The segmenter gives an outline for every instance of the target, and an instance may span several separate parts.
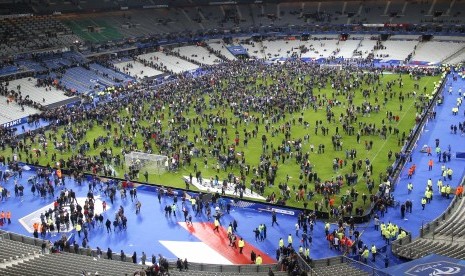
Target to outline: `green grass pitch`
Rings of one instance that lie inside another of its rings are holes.
[[[316,111],[310,108],[303,111],[304,121],[310,122],[308,129],[298,123],[298,119],[301,115],[300,111],[289,115],[284,119],[272,125],[277,128],[294,118],[296,122],[291,128],[291,139],[303,138],[307,134],[311,135],[308,143],[303,143],[303,153],[310,152],[310,145],[314,144],[315,148],[309,159],[313,167],[322,181],[330,180],[339,175],[343,175],[351,171],[352,160],[348,160],[347,165],[340,168],[337,172],[333,170],[333,159],[338,158],[346,159],[345,149],[357,149],[357,160],[368,158],[372,161],[373,169],[371,176],[375,181],[375,192],[379,183],[379,174],[385,172],[386,167],[392,163],[395,157],[389,162],[387,156],[389,151],[398,152],[401,147],[398,142],[398,137],[388,132],[387,139],[383,139],[378,135],[362,136],[360,143],[356,143],[356,135],[345,135],[342,130],[342,125],[339,121],[339,114],[345,113],[347,98],[342,94],[335,94],[329,81],[319,89],[315,88],[313,94],[336,99],[342,104],[332,108],[336,118],[335,122],[327,123],[325,107],[320,108]],[[426,93],[433,93],[434,83],[440,80],[440,76],[424,76],[418,81],[414,80],[407,75],[391,74],[384,74],[381,78],[380,85],[378,89],[378,98],[382,109],[377,113],[372,112],[369,116],[357,115],[357,121],[351,125],[355,128],[355,134],[359,129],[359,122],[376,124],[379,129],[383,118],[387,126],[399,129],[400,133],[404,132],[408,133],[415,123],[416,108],[414,104],[418,97],[423,91],[423,87],[427,87]],[[185,184],[181,177],[193,172],[193,164],[196,163],[201,171],[204,179],[217,175],[221,180],[227,177],[227,172],[221,171],[217,174],[216,167],[216,161],[207,151],[209,169],[203,167],[204,157],[194,158],[191,166],[185,166],[174,172],[167,172],[161,175],[155,174],[149,174],[149,182],[168,186],[184,188]],[[293,186],[298,187],[299,183],[300,168],[293,158],[278,162],[279,167],[274,186],[265,188],[264,197],[274,192],[279,196],[278,183],[287,181],[289,175],[288,185],[291,189],[291,197],[285,204],[292,206],[303,207],[303,201],[298,202],[294,198]],[[263,124],[259,124],[257,138],[250,139],[246,148],[242,142],[244,130],[251,131],[256,125],[242,123],[238,127],[237,131],[241,134],[241,141],[236,151],[245,152],[246,162],[252,168],[257,166],[262,153],[261,140],[262,133],[266,133]],[[51,158],[52,152],[56,153],[58,159],[62,158],[66,160],[73,154],[66,151],[61,153],[53,148],[53,143],[49,141],[47,148],[48,154],[32,160],[43,165],[53,164]],[[102,126],[94,124],[93,128],[87,131],[84,139],[79,142],[89,141],[92,146],[92,141],[99,136],[107,134]],[[359,178],[355,187],[359,195],[365,194],[369,195],[362,171],[357,171]],[[334,151],[331,140],[337,126],[342,137],[342,151]],[[270,86],[275,84],[272,77],[254,80],[249,77],[245,76],[241,79],[251,81],[253,85],[261,85]],[[356,106],[360,106],[365,100],[373,104],[376,97],[372,94],[369,98],[365,99],[357,88],[353,101]],[[395,93],[392,98],[387,94],[388,101],[386,105],[382,104],[384,98],[383,91],[390,80],[395,82],[393,89]],[[114,153],[121,153],[121,148],[115,146],[110,142],[90,151],[87,155],[98,155],[103,148],[111,146]],[[274,137],[268,136],[268,143],[273,144],[275,148],[283,141],[284,135],[281,131]],[[323,137],[320,129],[315,136],[315,122],[321,120],[328,129],[330,133]],[[236,130],[231,123],[227,126],[229,143],[233,143]],[[400,117],[399,122],[389,122],[386,117],[387,110]],[[343,185],[341,193],[335,196],[336,204],[341,203],[341,197],[347,193],[347,185]],[[188,136],[193,142],[194,130],[199,134],[198,126],[183,133]],[[224,110],[224,117],[230,118],[230,122],[237,120],[230,110]],[[354,207],[368,207],[369,199],[364,206],[360,195]],[[312,209],[314,200],[321,201],[323,197],[317,193],[308,205]],[[319,144],[325,144],[325,154],[316,153]],[[401,111],[398,96],[401,91],[405,97]],[[116,168],[118,178],[124,176],[125,168]],[[365,141],[373,141],[373,148],[369,150],[365,149]],[[246,182],[248,188],[252,177],[258,178],[251,171]],[[298,87],[298,78],[290,78],[291,85]],[[139,135],[135,138],[140,148],[143,143],[143,138]],[[72,128],[85,128],[87,123],[78,123]],[[12,156],[12,150],[8,149],[4,152],[0,152],[5,156]],[[167,126],[168,115],[166,110],[164,117],[163,125]],[[59,128],[55,134],[58,138],[65,129]],[[218,109],[207,110],[207,114],[217,114]],[[214,94],[204,94],[207,103]],[[184,116],[192,118],[196,116],[191,107],[191,113]],[[122,109],[119,116],[128,117],[128,113]],[[374,89],[371,85],[363,84],[362,89]],[[240,170],[235,168],[231,171],[238,176]],[[142,121],[141,126],[149,126],[150,122]],[[208,147],[200,143],[195,143],[195,147]],[[398,84],[399,78],[404,83],[401,89]],[[36,143],[30,148],[43,148]],[[314,191],[314,183],[309,183],[309,188]],[[412,91],[417,91],[417,98],[413,97]],[[141,172],[139,180],[143,181],[144,177]],[[414,89],[415,84],[419,85],[421,89]],[[148,103],[143,107],[146,111],[149,107]],[[23,156],[21,160],[25,161],[27,157]],[[206,127],[206,123],[202,123],[202,127]],[[308,80],[311,76],[304,76]],[[258,117],[262,114],[253,114]],[[229,84],[224,83],[224,88]],[[219,132],[220,126],[216,126]]]

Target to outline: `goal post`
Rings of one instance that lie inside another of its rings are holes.
[[[152,154],[139,152],[131,152],[124,155],[125,160],[125,164],[127,169],[131,172],[135,174],[141,174],[141,176],[146,172],[150,175],[160,175],[167,171],[169,166],[168,161],[168,157],[163,155]]]
[[[341,64],[322,64],[321,63],[320,68],[327,68],[341,70],[343,69],[343,65]]]

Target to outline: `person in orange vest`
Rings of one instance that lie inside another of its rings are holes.
[[[460,185],[456,188],[456,196],[460,198],[462,198],[463,191],[463,187],[464,186]]]
[[[433,160],[431,158],[428,162],[428,170],[431,171],[432,171],[433,164]]]
[[[335,198],[333,196],[329,201],[330,208],[331,207],[333,207],[335,202]]]
[[[12,212],[8,211],[7,210],[6,217],[8,221],[8,224],[11,224],[11,213]]]
[[[3,210],[0,214],[0,219],[2,222],[3,225],[5,222],[5,213]]]
[[[408,171],[408,179],[411,179],[413,174],[413,172],[414,172],[412,167],[410,167]]]
[[[346,241],[346,253],[348,254],[350,249],[352,248],[353,244],[352,240],[348,239]]]
[[[33,234],[34,238],[38,238],[39,236],[38,227],[39,229],[39,225],[36,221],[33,225],[33,230],[34,228]]]

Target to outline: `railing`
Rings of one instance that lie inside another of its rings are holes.
[[[18,234],[10,232],[2,231],[0,229],[0,234],[3,239],[7,239],[11,240],[16,241],[30,245],[38,246],[39,247],[42,245],[43,241],[43,239],[39,239],[33,238]]]
[[[307,272],[307,274],[313,275],[317,275],[316,273],[307,261],[303,258],[301,254],[296,254],[297,256],[297,261],[299,266],[303,271]]]
[[[433,238],[434,240],[434,233],[436,229],[439,225],[440,227],[440,222],[444,222],[445,221],[453,215],[456,210],[455,209],[457,203],[461,203],[460,200],[461,198],[454,196],[451,202],[448,207],[441,215],[431,222],[430,223],[422,224],[422,228],[420,230],[420,237],[423,237],[422,238],[427,234],[431,233],[432,231]],[[465,172],[464,172],[461,179],[460,184],[460,185],[464,185],[465,183]]]
[[[218,265],[214,264],[194,263],[189,263],[189,269],[198,271],[219,272],[235,272],[239,273],[256,272],[268,272],[269,268],[276,270],[278,265],[274,264],[270,264],[256,265],[252,264],[246,265]],[[40,239],[33,238],[22,235],[9,232],[0,231],[0,239],[7,239],[31,245],[38,246],[38,251],[42,250],[40,248],[44,240]],[[70,246],[69,250],[65,250],[64,252],[94,257],[98,257],[97,255],[97,251],[89,248],[79,248],[77,252],[75,252],[73,246]],[[120,254],[113,253],[112,256],[114,261],[121,261],[121,257]],[[168,260],[171,268],[176,268],[176,260]],[[108,255],[103,252],[101,258],[106,259]],[[126,262],[132,262],[132,258],[126,257]],[[147,255],[148,263],[151,257]]]
[[[369,275],[382,276],[387,276],[389,275],[378,269],[356,260],[350,258],[345,256],[339,256],[335,257],[318,260],[314,262],[315,268],[330,267],[330,266],[344,263],[355,269],[365,272]],[[312,270],[310,274],[311,275],[318,275],[319,273],[314,270]],[[334,276],[338,276],[340,275],[336,275]]]
[[[270,268],[276,271],[280,268],[275,264],[253,265],[255,264],[241,265],[222,265],[198,263],[189,263],[189,269],[196,271],[216,272],[239,273],[243,273],[268,272],[269,268]],[[356,269],[366,272],[370,275],[383,276],[389,275],[375,268],[358,261],[349,258],[345,256],[334,257],[315,261],[316,267],[326,267],[338,264],[345,263]],[[31,245],[37,246],[39,251],[44,240],[33,238],[18,234],[2,231],[0,229],[0,239],[7,239]],[[308,274],[306,275],[317,276],[318,274],[304,259],[300,254],[296,254],[299,267]],[[72,245],[65,253],[85,255],[92,257],[97,257],[97,251],[89,248],[79,248],[76,253]],[[120,255],[112,253],[113,261],[121,261]],[[169,260],[170,267],[175,269],[176,265],[175,260]],[[101,258],[106,259],[108,255],[103,252]],[[132,262],[131,258],[127,257],[125,261],[128,262]],[[147,260],[150,260],[150,256],[148,256]]]
[[[418,141],[423,130],[428,121],[429,116],[427,115],[433,110],[442,91],[446,83],[447,75],[448,74],[444,74],[439,84],[434,92],[434,97],[429,103],[427,108],[425,109],[423,114],[422,114],[420,122],[412,128],[411,133],[408,137],[408,141],[402,148],[402,152],[409,153],[411,154],[412,150],[416,147],[417,141]],[[395,161],[392,165],[393,171],[393,179],[398,180],[401,172],[410,156],[406,156],[404,159],[400,159]],[[397,185],[397,181],[393,181],[394,183],[393,189],[394,191]]]
[[[445,221],[454,213],[455,209],[456,204],[459,202],[459,198],[455,195],[454,197],[446,210],[439,216],[434,220],[430,222],[423,224],[422,225],[420,231],[420,236],[422,239],[426,235],[432,232],[434,238],[434,231],[441,225],[440,223]]]
[[[465,200],[460,197],[454,195],[454,197],[446,210],[438,217],[434,220],[425,224],[422,224],[420,231],[420,238],[427,240],[434,240],[443,241],[444,244],[451,243],[459,243],[465,245],[465,241],[461,240],[456,240],[453,233],[449,236],[439,238],[435,237],[435,231],[441,224],[441,222],[445,223],[455,212],[460,212],[460,210],[456,210],[456,205],[461,203],[460,200]],[[392,242],[391,247],[392,254],[399,255],[399,250],[403,250],[406,245],[412,242],[412,238],[409,234],[405,238],[398,240]],[[413,258],[417,256],[420,256],[425,253],[421,250],[409,248],[406,249],[408,253],[403,252],[401,256],[408,258]],[[460,185],[464,185],[465,181],[465,172],[461,180]],[[449,223],[458,225],[460,223],[447,222]],[[427,235],[431,233],[433,234],[431,236]]]
[[[395,249],[399,251],[394,251],[394,248],[393,250],[393,254],[400,256],[404,258],[411,259],[416,259],[423,256],[428,255],[428,253],[422,250],[417,249],[410,247],[405,248],[401,246]],[[399,254],[400,249],[401,250],[403,251],[402,254]]]
[[[445,244],[461,244],[465,245],[465,240],[457,240],[457,238],[454,238],[454,234],[450,235],[452,236],[447,236],[439,238],[437,237],[424,237],[423,239],[427,240],[440,241]]]
[[[397,254],[399,250],[403,246],[412,242],[412,238],[411,235],[407,235],[407,236],[401,239],[398,239],[392,242],[391,245],[391,252],[396,255],[399,255]]]
[[[341,262],[349,264],[352,267],[365,272],[369,273],[370,275],[383,276],[388,276],[391,274],[388,274],[380,270],[363,263],[347,257],[343,256],[342,257]]]
[[[198,271],[217,272],[233,272],[239,273],[268,272],[269,268],[272,268],[275,272],[278,266],[275,264],[253,265],[255,264],[245,265],[216,265],[212,264],[194,263],[189,263],[189,269]]]

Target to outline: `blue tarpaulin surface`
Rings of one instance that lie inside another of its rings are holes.
[[[234,45],[236,46],[229,46],[227,47],[230,52],[235,56],[240,55],[246,55],[248,54],[246,49],[242,46],[238,45]]]
[[[465,275],[465,260],[456,259],[447,257],[440,255],[432,254],[425,257],[402,264],[385,269],[383,271],[390,275],[410,275],[419,276],[442,275],[457,276],[461,275]]]

